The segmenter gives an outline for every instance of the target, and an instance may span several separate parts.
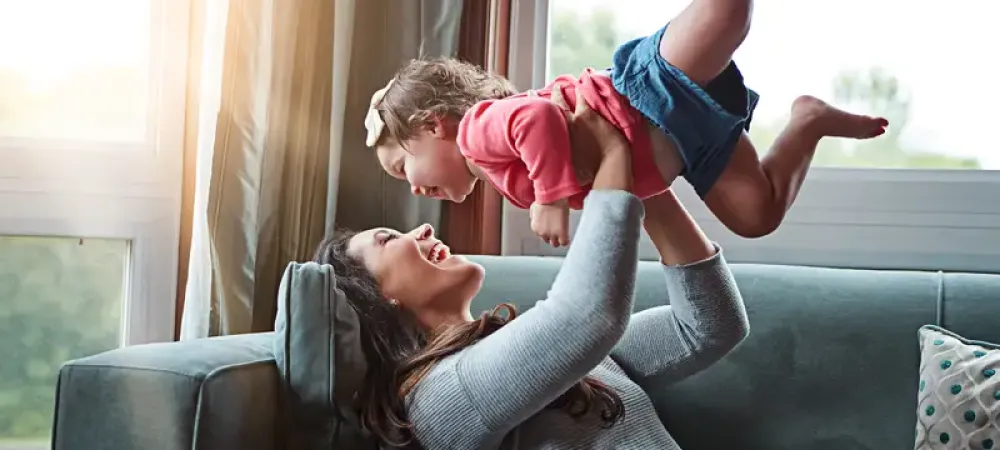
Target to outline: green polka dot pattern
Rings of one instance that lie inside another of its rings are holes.
[[[927,325],[921,328],[919,334],[921,355],[919,385],[917,391],[918,401],[915,450],[949,449],[964,450],[985,450],[1000,449],[996,444],[1000,439],[1000,376],[995,376],[1000,368],[1000,345],[969,340],[941,328]]]

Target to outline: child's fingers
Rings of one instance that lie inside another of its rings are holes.
[[[567,245],[565,238],[556,233],[543,233],[539,235],[543,242],[551,246],[556,248]]]
[[[549,245],[554,247],[558,247],[559,239],[553,233],[546,231],[541,227],[537,227],[533,226],[533,232],[544,242]]]
[[[548,244],[554,247],[558,247],[558,239],[553,233],[549,232],[544,234],[543,240]]]

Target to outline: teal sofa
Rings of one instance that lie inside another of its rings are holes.
[[[875,271],[737,264],[732,266],[749,311],[750,337],[719,363],[685,381],[650,392],[662,420],[685,450],[855,450],[906,449],[913,448],[918,370],[917,327],[934,323],[973,339],[1000,342],[1000,275]],[[290,423],[295,400],[282,390],[272,350],[273,332],[126,348],[66,363],[59,375],[53,434],[53,449],[271,450],[295,447],[297,427]],[[473,307],[477,312],[500,302],[512,302],[525,309],[544,296],[559,267],[559,258],[517,257],[476,257],[487,269],[486,282]],[[654,306],[664,288],[656,262],[642,262],[637,283],[636,310]]]

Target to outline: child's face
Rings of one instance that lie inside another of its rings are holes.
[[[395,143],[377,146],[376,151],[381,167],[389,174],[395,178],[409,182],[414,194],[460,203],[471,193],[475,185],[476,179],[472,174],[454,139],[454,134],[446,133],[440,126],[422,132],[412,139],[406,142],[406,149]]]

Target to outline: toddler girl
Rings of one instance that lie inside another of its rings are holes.
[[[473,65],[451,59],[417,60],[402,68],[386,87],[374,94],[366,122],[369,146],[376,148],[380,164],[389,175],[410,182],[414,193],[461,203],[479,178],[490,181],[514,206],[531,209],[532,230],[553,246],[568,245],[568,209],[580,207],[589,187],[591,169],[583,158],[575,163],[564,112],[549,100],[557,88],[568,103],[583,102],[621,130],[633,148],[634,194],[645,199],[665,192],[677,176],[683,176],[727,228],[744,237],[761,237],[776,230],[799,191],[820,138],[830,136],[865,139],[882,135],[889,123],[884,119],[847,113],[810,96],[801,96],[792,103],[790,121],[761,162],[746,133],[759,96],[744,85],[743,77],[731,59],[749,29],[752,0],[696,0],[658,32],[623,44],[614,54],[612,68],[603,72],[587,70],[578,78],[562,75],[545,88],[518,94],[507,80]]]

